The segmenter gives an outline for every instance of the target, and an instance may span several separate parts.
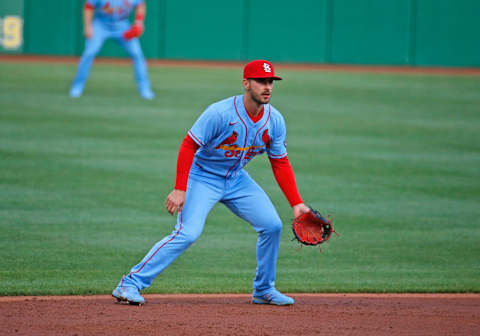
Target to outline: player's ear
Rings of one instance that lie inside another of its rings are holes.
[[[243,79],[243,86],[245,90],[249,90],[250,86],[250,82],[249,79]]]

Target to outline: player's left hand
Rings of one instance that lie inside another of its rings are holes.
[[[186,196],[186,192],[182,190],[177,189],[173,189],[167,197],[166,202],[166,208],[168,212],[172,215],[177,211],[177,213],[181,211],[185,202]]]
[[[133,38],[138,37],[142,35],[144,30],[144,25],[143,21],[136,21],[130,28],[130,29],[124,32],[123,37],[127,40],[129,40]]]
[[[138,27],[140,31],[140,35],[142,35],[145,30],[145,28],[144,21],[142,20],[136,20],[134,23],[134,25]]]
[[[296,218],[305,213],[307,213],[311,211],[310,207],[309,207],[303,203],[299,203],[301,204],[298,204],[293,207],[294,217],[295,218]]]

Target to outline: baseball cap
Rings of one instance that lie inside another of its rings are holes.
[[[275,80],[282,80],[282,77],[275,76],[274,72],[274,68],[272,64],[268,61],[264,60],[254,60],[245,65],[244,70],[244,79],[255,78],[272,78]]]

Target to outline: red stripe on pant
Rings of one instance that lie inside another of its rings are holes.
[[[134,272],[130,272],[127,276],[127,277],[132,275],[133,274],[140,272],[149,261],[154,257],[156,253],[168,243],[172,241],[172,240],[176,238],[182,229],[182,225],[183,221],[182,216],[182,212],[180,212],[180,226],[179,228],[173,237],[160,246],[142,265],[139,269]],[[125,275],[122,279],[120,286],[121,287],[123,286],[123,282]]]

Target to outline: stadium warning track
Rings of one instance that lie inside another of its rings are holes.
[[[147,305],[141,306],[132,306],[116,303],[112,297],[107,295],[85,296],[34,296],[0,297],[0,324],[2,328],[0,334],[11,335],[116,335],[123,334],[168,335],[350,335],[480,335],[480,294],[290,294],[296,301],[294,305],[282,307],[252,304],[250,294],[146,294]]]
[[[425,67],[403,66],[362,65],[326,64],[286,63],[275,62],[276,68],[283,69],[317,71],[360,72],[414,74],[451,75],[480,76],[480,68],[464,67]],[[215,61],[187,60],[147,59],[149,66],[175,67],[226,68],[238,69],[243,68],[244,62]],[[78,57],[64,56],[28,55],[22,55],[4,54],[0,56],[0,62],[29,63],[78,63]],[[132,61],[128,58],[112,58],[96,57],[95,63],[105,64],[130,65]]]

